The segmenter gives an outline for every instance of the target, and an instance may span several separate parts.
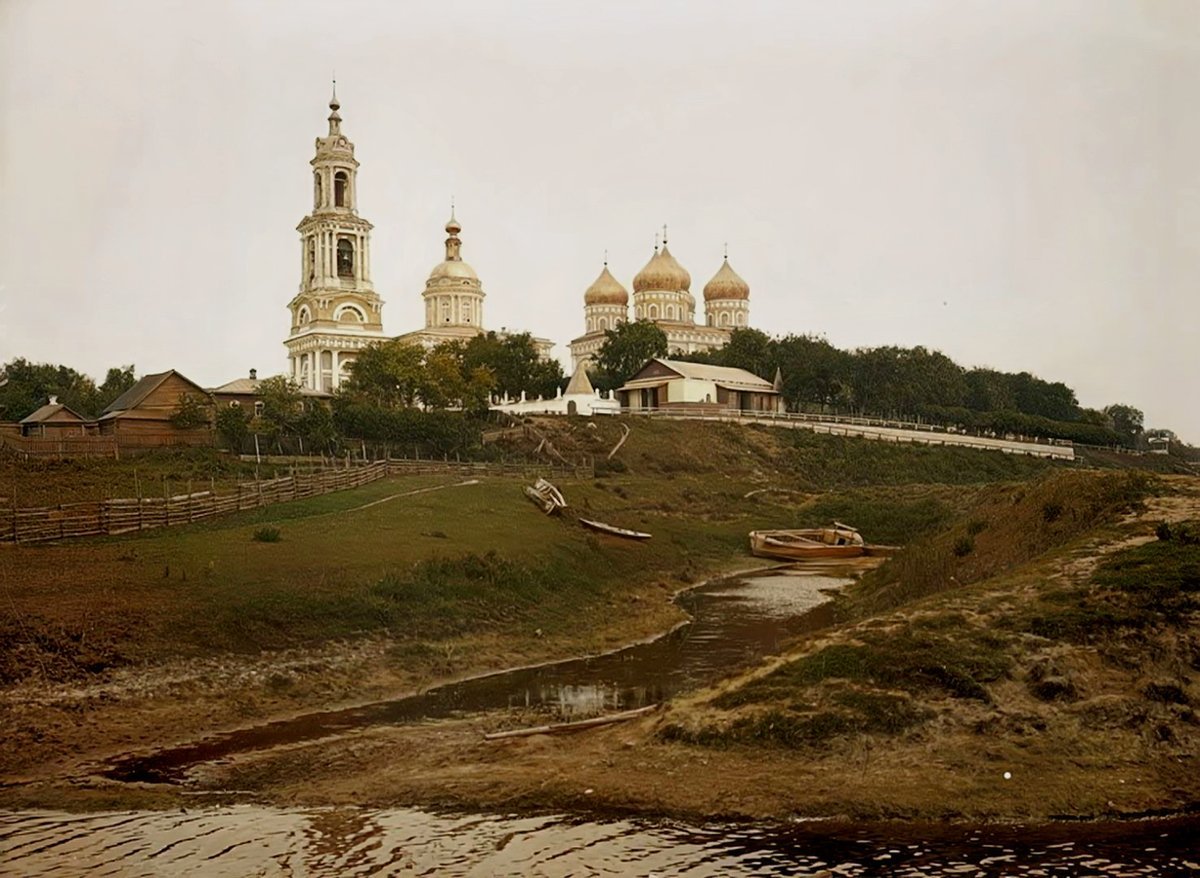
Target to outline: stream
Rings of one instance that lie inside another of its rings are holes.
[[[152,876],[614,876],[1001,876],[1200,875],[1200,817],[1119,823],[1069,823],[1035,827],[898,824],[681,822],[668,820],[608,820],[567,815],[464,814],[402,808],[272,808],[244,805],[230,807],[78,814],[44,811],[0,811],[0,876]],[[656,703],[712,682],[778,651],[795,635],[828,624],[827,593],[847,582],[855,567],[808,565],[804,571],[776,570],[702,586],[678,598],[694,621],[655,640],[601,656],[503,672],[438,687],[419,694],[348,709],[318,712],[218,735],[178,747],[118,758],[104,767],[105,776],[125,781],[186,784],[191,769],[246,753],[339,735],[374,724],[411,722],[484,711],[535,708],[558,719],[574,719]]]

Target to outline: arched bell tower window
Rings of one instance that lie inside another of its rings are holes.
[[[322,181],[320,171],[314,171],[314,207],[318,209],[322,206]]]
[[[337,271],[339,277],[351,278],[354,277],[354,245],[348,238],[340,238],[337,244]]]
[[[345,171],[338,171],[334,177],[335,206],[340,207],[345,207],[349,206],[347,202],[348,194],[347,189],[348,181],[348,177]]]

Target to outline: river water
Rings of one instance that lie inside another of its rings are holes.
[[[1200,818],[1113,824],[1060,824],[1047,827],[848,825],[827,822],[690,824],[657,820],[606,820],[565,815],[447,814],[414,809],[317,808],[287,809],[241,806],[157,812],[61,813],[40,811],[0,812],[0,875],[27,876],[369,876],[381,875],[472,876],[968,876],[1200,875]],[[655,641],[608,655],[498,674],[441,687],[418,695],[346,710],[322,712],[213,737],[181,747],[114,760],[104,770],[109,777],[146,782],[187,783],[190,768],[238,754],[337,735],[372,724],[406,722],[477,711],[534,708],[565,719],[651,704],[705,684],[779,650],[790,636],[827,623],[826,594],[846,581],[849,568],[809,568],[803,572],[783,571],[703,587],[680,597],[695,621]]]

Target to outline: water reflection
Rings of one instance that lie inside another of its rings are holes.
[[[336,876],[622,876],[925,876],[1195,876],[1200,870],[1194,841],[1200,834],[1198,818],[1111,824],[1074,824],[1043,827],[851,826],[832,824],[685,824],[668,821],[581,821],[561,816],[443,815],[408,809],[374,810],[349,808],[281,810],[245,806],[192,812],[148,812],[75,815],[50,812],[0,813],[0,874],[30,876],[72,875],[241,877],[251,875]]]

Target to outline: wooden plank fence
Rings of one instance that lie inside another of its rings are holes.
[[[4,525],[0,525],[0,542],[32,542],[129,533],[190,523],[237,512],[359,487],[389,476],[423,474],[592,476],[591,468],[552,467],[530,463],[484,463],[393,459],[309,473],[298,473],[270,480],[239,483],[234,491],[222,493],[209,490],[166,497],[140,497],[69,503],[49,507],[11,508]]]

